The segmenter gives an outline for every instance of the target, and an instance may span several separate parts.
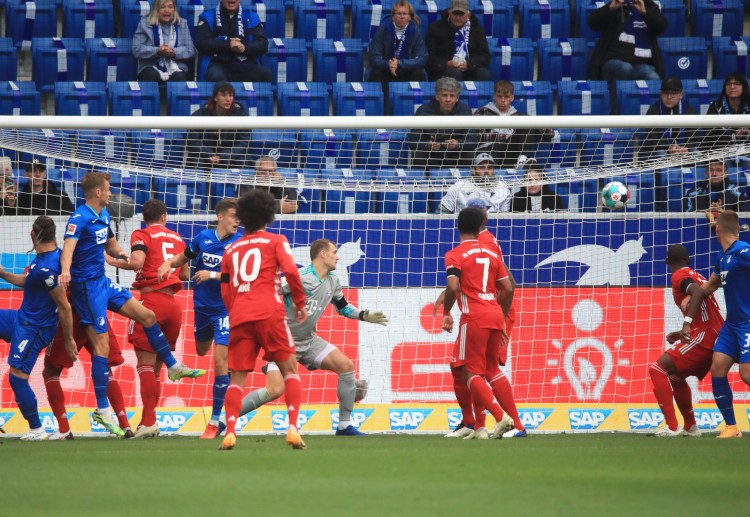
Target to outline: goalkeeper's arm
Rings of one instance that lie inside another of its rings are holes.
[[[387,326],[388,322],[388,318],[383,312],[377,311],[361,310],[352,305],[342,296],[338,300],[334,300],[334,304],[336,307],[338,313],[348,318],[367,322]]]

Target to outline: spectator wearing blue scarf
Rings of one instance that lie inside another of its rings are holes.
[[[712,115],[719,114],[736,115],[740,114],[745,115],[750,114],[750,90],[747,79],[741,73],[735,72],[728,75],[725,79],[721,94],[718,99],[712,102],[709,106],[706,114]],[[750,135],[750,128],[746,127],[722,128],[718,127],[711,130],[704,142],[705,147],[710,149],[715,146],[722,146],[746,143]]]
[[[385,83],[399,81],[427,81],[425,66],[428,58],[427,49],[419,25],[419,19],[415,14],[413,6],[407,0],[400,0],[393,5],[390,17],[381,24],[369,44],[369,56],[371,70],[369,80],[373,82]]]
[[[642,158],[646,159],[687,153],[695,149],[698,142],[697,130],[693,128],[651,128],[647,133],[640,151]],[[668,77],[662,81],[660,92],[660,99],[650,107],[646,113],[648,115],[693,115],[697,114],[696,110],[684,100],[682,81],[676,77]]]
[[[138,61],[138,80],[150,82],[187,81],[192,79],[188,73],[189,68],[188,64],[195,55],[195,48],[186,21],[180,17],[176,9],[174,0],[155,0],[149,14],[140,20],[133,37],[132,53]]]

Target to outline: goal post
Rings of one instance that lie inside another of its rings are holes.
[[[340,259],[337,272],[349,301],[360,308],[386,312],[391,323],[386,327],[345,319],[330,308],[319,324],[318,333],[354,360],[359,378],[369,381],[369,395],[355,407],[354,422],[365,432],[442,432],[460,420],[448,367],[455,335],[442,332],[432,305],[445,284],[443,255],[458,243],[454,214],[440,213],[444,195],[460,180],[494,193],[497,185],[506,188],[509,201],[535,184],[563,200],[559,209],[546,210],[531,200],[522,211],[491,212],[488,227],[497,238],[518,285],[514,300],[517,317],[505,371],[511,380],[524,424],[532,432],[605,431],[653,431],[663,423],[648,376],[648,368],[666,348],[665,334],[681,327],[681,313],[673,302],[665,258],[668,246],[682,243],[690,249],[693,267],[708,278],[719,248],[704,210],[685,212],[686,200],[708,173],[712,162],[720,161],[738,199],[745,197],[750,171],[750,142],[741,137],[714,142],[719,127],[728,135],[750,124],[747,116],[686,116],[468,117],[0,117],[0,152],[10,167],[3,181],[20,195],[36,160],[45,166],[46,177],[67,194],[75,206],[83,203],[79,180],[90,170],[110,172],[113,194],[123,194],[111,208],[119,241],[128,251],[131,232],[141,227],[140,206],[152,196],[166,201],[170,226],[188,240],[214,222],[213,206],[221,198],[238,196],[241,185],[287,188],[297,195],[297,212],[280,214],[270,230],[285,234],[300,267],[309,263],[309,245],[322,236],[338,243]],[[213,375],[197,380],[163,384],[158,419],[163,432],[202,432],[209,416]],[[337,422],[336,375],[301,370],[303,387],[302,432],[330,432]],[[532,134],[551,128],[550,136],[522,143],[513,153],[535,158],[541,174],[531,177],[529,161],[510,167],[496,165],[492,179],[472,179],[471,169],[478,153],[499,154],[476,135]],[[61,376],[75,433],[102,432],[89,419],[88,409],[94,408],[89,359],[84,351],[78,364]],[[31,215],[6,215],[0,216],[3,232],[0,259],[5,270],[21,273],[29,261]],[[460,130],[477,138],[460,149],[461,157],[445,153],[446,167],[415,168],[414,160],[421,134],[432,134],[440,141]],[[114,369],[135,422],[139,419],[140,403],[134,353],[126,338],[126,321],[117,315],[112,322],[125,352],[126,364]],[[226,147],[241,149],[228,167],[189,163],[190,141],[232,135]],[[190,366],[212,369],[212,360],[195,354],[191,283],[177,296],[185,311],[176,355]],[[6,381],[9,344],[0,341],[0,424],[10,433],[25,429]],[[699,427],[711,431],[721,424],[708,379],[690,379]],[[238,427],[242,432],[274,432],[286,429],[284,406],[272,403],[245,418]],[[661,134],[696,128],[687,153],[661,154],[644,145],[652,128],[664,128]],[[600,204],[601,186],[614,179],[626,185],[631,195],[623,210],[609,211]],[[730,374],[740,426],[747,430],[750,392],[733,370]],[[30,378],[48,428],[57,425],[49,412],[41,374],[42,357]],[[256,159],[269,155],[276,160],[281,177],[253,175]],[[1,308],[18,307],[22,292],[0,282]],[[128,288],[133,273],[108,269],[108,276]],[[252,373],[247,386],[258,389],[265,383],[262,373]],[[67,216],[56,215],[59,246]]]

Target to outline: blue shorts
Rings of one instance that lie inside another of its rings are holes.
[[[71,282],[71,304],[80,317],[80,323],[84,325],[91,325],[97,334],[107,333],[107,310],[118,312],[125,303],[132,298],[131,293],[125,288],[113,282],[104,276],[103,278],[76,282]]]
[[[57,331],[57,325],[45,327],[32,326],[18,322],[18,310],[0,310],[0,335],[4,340],[9,333],[11,345],[8,360],[10,366],[30,375],[40,354],[52,341]]]
[[[744,322],[737,324],[733,324],[725,322],[720,331],[713,348],[714,352],[720,352],[733,358],[736,363],[750,363],[750,322]]]
[[[211,315],[204,314],[199,312],[195,312],[194,327],[195,341],[207,341],[213,339],[216,345],[228,346],[229,336],[229,324],[228,315],[215,314]]]

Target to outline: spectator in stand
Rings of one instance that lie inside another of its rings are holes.
[[[545,212],[565,210],[565,206],[562,198],[555,193],[548,184],[542,184],[546,177],[544,172],[535,159],[531,158],[524,162],[523,167],[526,171],[525,175],[525,179],[528,184],[520,189],[512,198],[512,212]]]
[[[248,82],[272,82],[273,77],[270,69],[258,62],[259,58],[268,52],[268,40],[263,26],[256,12],[241,5],[240,0],[221,0],[214,11],[207,11],[202,14],[196,28],[196,45],[202,57],[209,57],[210,61],[205,74],[205,80],[211,82],[225,81]]]
[[[15,183],[11,177],[5,176],[2,180],[0,195],[0,216],[11,215],[17,215],[17,188]]]
[[[744,212],[749,210],[746,196],[738,185],[731,181],[728,177],[726,167],[723,161],[717,159],[710,161],[706,170],[707,179],[697,183],[695,187],[687,191],[683,200],[684,211],[688,212],[703,211],[713,209],[724,209]]]
[[[465,129],[422,129],[411,131],[408,138],[410,145],[414,152],[412,163],[413,167],[422,169],[458,167],[464,165],[464,153],[473,152],[476,145],[476,133]],[[449,77],[442,77],[435,82],[435,98],[420,106],[414,114],[418,116],[466,116],[472,114],[470,107],[459,100],[461,86],[456,79]]]
[[[427,70],[431,80],[436,80],[441,77],[448,76],[457,80],[492,81],[492,75],[488,68],[490,61],[490,54],[486,38],[486,34],[478,18],[471,13],[467,0],[452,0],[450,7],[441,13],[441,18],[429,25],[426,37],[426,44],[429,56],[427,63]]]
[[[750,114],[750,90],[747,79],[741,74],[736,72],[728,75],[725,79],[721,94],[718,99],[712,102],[709,106],[706,114],[710,115],[721,114],[740,114],[745,115]],[[721,146],[745,143],[750,135],[750,128],[746,127],[732,128],[715,128],[710,131],[705,141],[705,147],[710,148],[717,145]]]
[[[449,189],[441,200],[440,211],[446,213],[457,213],[469,206],[476,206],[481,203],[489,212],[508,212],[511,207],[511,192],[507,187],[504,182],[495,177],[495,161],[489,153],[478,153],[473,160],[470,177],[460,179]]]
[[[252,190],[256,189],[262,189],[270,192],[278,202],[279,206],[277,212],[283,214],[292,214],[298,212],[298,193],[297,189],[283,186],[263,185],[257,186],[244,184],[239,187],[238,197],[240,198]],[[278,182],[283,184],[284,179],[277,169],[276,161],[272,156],[266,155],[257,159],[255,163],[255,173],[254,177],[261,181],[269,182],[273,183]]]
[[[425,67],[428,56],[423,36],[421,32],[419,19],[415,14],[413,6],[406,0],[399,0],[392,6],[390,18],[382,23],[370,42],[369,47],[369,55],[371,69],[369,81],[386,84],[390,82],[405,81],[426,81]]]
[[[206,169],[217,168],[245,168],[248,161],[249,144],[251,135],[249,130],[238,129],[232,130],[205,129],[203,130],[191,130],[188,134],[188,166]],[[228,116],[245,117],[247,114],[244,107],[235,101],[235,89],[229,82],[219,82],[214,86],[212,98],[202,107],[192,114],[192,116]]]
[[[155,0],[149,14],[141,18],[134,34],[132,51],[134,56],[138,61],[138,80],[143,81],[164,83],[170,81],[187,81],[192,79],[188,73],[189,65],[195,54],[195,48],[186,21],[182,19],[177,11],[174,0]]]
[[[0,159],[0,179],[13,178],[13,167],[11,159],[7,156],[2,156]]]
[[[490,153],[499,167],[510,168],[515,166],[520,156],[533,156],[536,146],[542,141],[550,141],[554,136],[554,129],[524,129],[495,128],[491,129],[480,129],[478,134],[477,151]],[[526,116],[526,114],[517,110],[512,104],[514,97],[514,87],[512,83],[503,79],[494,84],[494,101],[488,103],[484,106],[476,110],[475,115],[484,116]]]
[[[654,0],[613,0],[588,14],[587,24],[593,30],[602,34],[596,43],[589,62],[589,80],[607,80],[610,88],[612,112],[616,112],[616,80],[653,80],[660,79],[663,72],[663,63],[657,37],[666,30],[668,23],[659,6]]]
[[[59,189],[57,185],[46,178],[46,166],[38,160],[34,159],[31,163],[26,164],[25,175],[28,181],[22,188],[18,197],[18,215],[46,215],[50,216],[73,213],[74,207],[66,192]]]
[[[697,142],[695,128],[652,128],[648,131],[641,149],[645,158],[649,158],[688,153]],[[662,81],[660,92],[660,100],[653,104],[647,111],[646,115],[693,115],[697,113],[695,109],[683,99],[683,86],[681,80],[676,77],[668,77]]]

